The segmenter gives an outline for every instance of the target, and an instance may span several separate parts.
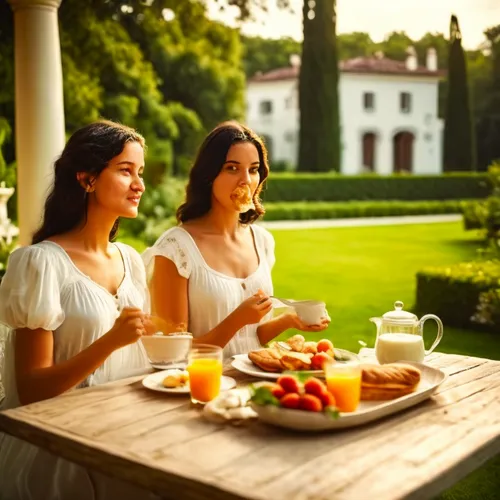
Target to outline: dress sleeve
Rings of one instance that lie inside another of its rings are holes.
[[[192,263],[183,239],[179,237],[175,230],[169,230],[161,236],[153,246],[153,247],[147,249],[142,255],[143,260],[149,276],[152,269],[155,257],[160,256],[164,257],[172,261],[175,265],[180,276],[189,279],[192,268]]]
[[[30,246],[16,250],[12,253],[9,259],[6,273],[0,285],[0,321],[13,329],[28,328],[33,330],[41,328],[50,331],[56,330],[66,318],[61,305],[61,278],[57,271],[58,263],[52,252],[46,249]]]

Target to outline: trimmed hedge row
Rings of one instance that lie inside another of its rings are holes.
[[[477,262],[463,263],[446,267],[424,269],[417,274],[417,286],[415,310],[419,313],[432,313],[438,315],[445,325],[458,327],[491,330],[498,330],[499,325],[482,325],[478,322],[472,321],[472,317],[477,314],[480,293],[500,287],[500,261],[494,261]]]
[[[400,175],[380,176],[372,175],[348,176],[331,173],[320,174],[308,173],[271,173],[262,197],[267,202],[298,201],[335,201],[372,200],[451,200],[473,198],[484,198],[489,195],[490,190],[485,173],[453,173],[441,175]]]
[[[392,201],[367,201],[345,202],[297,202],[265,203],[266,212],[264,217],[264,221],[277,220],[297,220],[320,219],[352,218],[369,217],[394,216],[461,213],[470,204],[475,200],[422,201],[404,201],[394,200]]]

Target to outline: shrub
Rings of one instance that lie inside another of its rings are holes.
[[[271,172],[263,197],[265,201],[271,202],[282,201],[341,201],[364,200],[436,200],[479,199],[487,197],[490,192],[490,188],[485,173],[453,173],[442,175],[392,175],[388,176],[368,175],[349,176],[330,173],[325,174],[303,173],[279,173]]]
[[[463,208],[463,222],[465,230],[469,230],[484,229],[484,221],[486,217],[486,206],[485,202],[481,201],[466,204]]]
[[[148,245],[152,245],[161,234],[167,229],[175,224],[175,213],[177,208],[183,201],[185,189],[185,180],[170,177],[154,188],[148,188],[145,192],[141,201],[139,216],[135,219],[122,219],[120,231],[122,235],[129,235],[141,239]]]
[[[417,274],[416,310],[420,313],[433,313],[439,316],[445,324],[456,327],[490,329],[500,326],[500,302],[498,298],[498,289],[500,285],[500,260],[490,260],[458,264],[446,267],[424,269]]]

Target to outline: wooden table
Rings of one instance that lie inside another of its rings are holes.
[[[449,376],[432,399],[415,407],[364,427],[322,434],[301,434],[270,427],[257,422],[241,426],[208,423],[184,396],[173,396],[155,393],[143,388],[138,377],[111,384],[73,391],[53,399],[0,413],[0,429],[83,465],[148,488],[170,499],[271,499],[282,500],[431,498],[456,482],[500,452],[500,362],[477,358],[435,353],[428,358],[429,365],[443,369]],[[233,371],[229,373],[243,383],[245,379]]]

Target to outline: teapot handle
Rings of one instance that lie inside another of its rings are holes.
[[[425,321],[431,319],[437,322],[438,328],[437,336],[435,340],[430,349],[425,352],[426,356],[433,352],[433,351],[437,346],[441,340],[443,335],[443,326],[442,322],[439,317],[433,314],[428,314],[423,316],[420,320],[420,326],[423,338],[423,328]]]

